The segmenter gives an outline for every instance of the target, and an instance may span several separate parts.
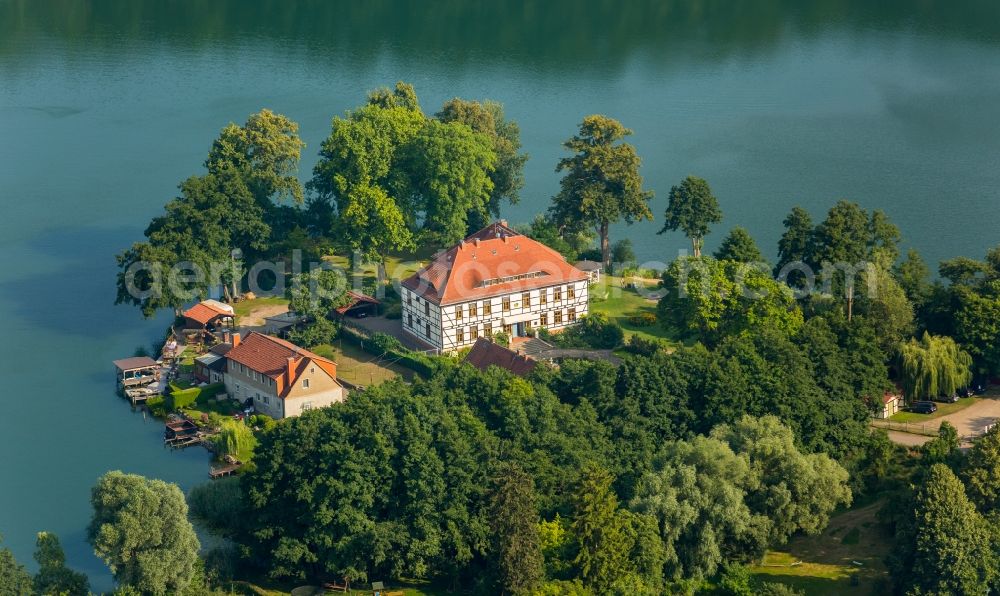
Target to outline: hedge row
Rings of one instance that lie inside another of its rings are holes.
[[[183,389],[172,383],[170,386],[170,392],[166,399],[166,405],[169,410],[174,411],[190,407],[197,402],[209,399],[224,391],[226,387],[221,383],[210,384],[200,387],[194,387]]]

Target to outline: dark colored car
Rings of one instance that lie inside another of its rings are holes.
[[[915,413],[928,414],[935,412],[937,408],[936,404],[930,401],[914,401],[910,407],[910,411]]]
[[[934,401],[945,403],[956,403],[959,399],[958,393],[947,396],[941,396],[937,397]]]

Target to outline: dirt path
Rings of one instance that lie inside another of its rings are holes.
[[[264,326],[266,317],[272,317],[289,311],[288,305],[266,305],[252,310],[248,314],[239,318],[239,322],[240,326],[251,327],[255,327]]]

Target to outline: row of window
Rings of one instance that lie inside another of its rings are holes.
[[[274,379],[251,369],[242,364],[230,361],[230,370],[234,372],[240,372],[255,381],[260,382],[271,387],[275,387],[276,384]],[[310,379],[302,379],[302,387],[308,389],[310,386]],[[309,370],[312,373],[316,372],[314,367]],[[267,403],[266,398],[264,403]]]
[[[529,330],[536,325],[540,327],[545,327],[549,325],[560,325],[564,323],[575,323],[577,319],[577,314],[575,310],[567,311],[555,311],[551,313],[541,313],[538,321],[525,321],[525,330]],[[480,337],[479,325],[469,326],[467,332],[465,327],[460,327],[455,330],[456,334],[456,343],[460,344],[465,343],[473,343]],[[492,326],[488,325],[484,327],[483,334],[486,337],[491,337],[494,331]],[[504,333],[510,336],[513,330],[513,325],[509,324],[502,327]],[[428,328],[428,338],[429,336],[429,326]]]
[[[251,369],[240,363],[230,360],[230,370],[233,372],[239,372],[252,379],[255,381],[265,384],[271,387],[275,387],[275,383],[274,379]]]
[[[423,301],[424,313],[425,317],[430,315],[430,302],[425,300]],[[406,291],[406,301],[407,305],[412,305],[414,301],[412,292]],[[416,299],[417,304],[420,304],[421,300],[418,296]]]
[[[468,314],[469,318],[478,316],[479,303],[470,303],[467,305],[458,305],[454,307],[454,316],[456,321],[462,321],[467,306]],[[525,292],[521,294],[520,308],[529,308],[533,305],[530,292]],[[554,302],[562,301],[563,297],[563,287],[553,288],[552,294]],[[504,312],[511,310],[511,296],[504,296],[501,300],[501,307]],[[492,305],[491,301],[483,301],[482,306],[483,316],[490,316],[492,313]],[[539,294],[539,306],[545,306],[548,304],[548,290],[541,290]],[[566,295],[568,300],[574,300],[576,297],[575,286],[570,285],[566,288]]]
[[[407,326],[415,331],[420,332],[422,331],[423,335],[430,340],[431,334],[431,327],[429,322],[424,322],[422,330],[420,327],[420,322],[418,319],[416,327],[414,324],[414,321],[412,313],[407,313]]]

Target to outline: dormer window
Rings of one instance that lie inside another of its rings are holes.
[[[534,271],[534,272],[502,277],[486,279],[479,283],[479,287],[488,287],[494,285],[513,282],[528,279],[532,279],[549,275],[547,272],[541,271]]]

